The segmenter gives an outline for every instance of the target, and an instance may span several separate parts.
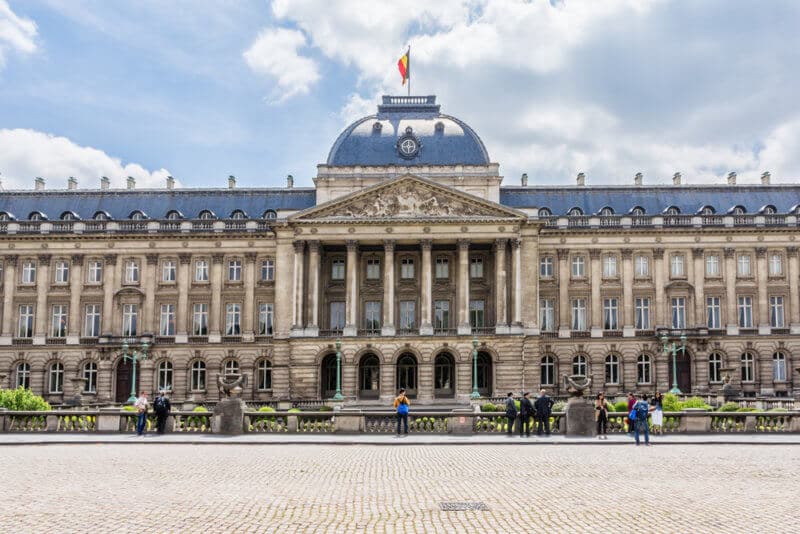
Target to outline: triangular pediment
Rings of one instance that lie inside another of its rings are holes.
[[[394,221],[431,219],[444,220],[512,220],[523,219],[527,216],[521,212],[432,181],[412,175],[406,175],[389,180],[297,213],[290,217],[289,221],[301,222],[306,221],[341,221],[364,220],[369,221],[390,219]]]

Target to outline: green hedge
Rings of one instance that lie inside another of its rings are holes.
[[[624,401],[619,401],[613,404],[613,408],[611,410],[612,412],[621,413],[628,413],[628,406],[627,401],[623,400]]]
[[[10,411],[48,411],[52,409],[50,405],[40,396],[34,394],[28,389],[21,387],[9,390],[0,389],[0,406]]]

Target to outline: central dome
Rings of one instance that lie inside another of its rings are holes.
[[[429,165],[488,165],[490,160],[484,144],[472,128],[456,118],[441,114],[435,96],[383,96],[383,102],[378,107],[378,113],[358,120],[345,129],[335,142],[328,156],[327,164],[332,166]]]

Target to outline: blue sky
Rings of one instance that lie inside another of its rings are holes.
[[[71,174],[85,187],[96,187],[102,174],[121,187],[127,174],[136,177],[138,186],[163,187],[165,175],[174,175],[182,187],[225,186],[227,174],[235,174],[241,186],[280,186],[291,173],[297,185],[308,185],[337,135],[349,121],[373,111],[379,94],[403,92],[394,63],[411,41],[414,93],[438,95],[444,111],[470,123],[482,138],[510,185],[525,171],[534,183],[572,183],[577,172],[586,172],[590,183],[629,183],[638,171],[651,183],[668,182],[673,172],[681,172],[688,183],[720,182],[729,171],[738,171],[741,182],[754,182],[767,169],[779,183],[800,177],[800,110],[797,105],[800,10],[798,2],[618,0],[599,2],[493,0],[379,2],[348,0],[200,1],[0,0],[0,177],[6,189],[32,187],[34,175],[46,177],[49,188],[63,188]]]

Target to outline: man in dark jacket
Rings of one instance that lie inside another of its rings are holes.
[[[513,397],[513,393],[509,392],[507,396],[506,403],[507,432],[507,436],[510,437],[513,435],[513,429],[517,414],[517,410],[515,402]]]
[[[153,407],[157,417],[156,426],[158,434],[164,434],[165,430],[166,422],[171,410],[171,404],[167,396],[165,390],[161,390],[158,397],[154,400]]]
[[[524,432],[525,436],[530,438],[530,428],[529,421],[534,412],[534,408],[529,397],[530,393],[525,392],[520,402],[520,437],[522,437]]]
[[[539,396],[535,402],[535,409],[537,421],[537,435],[541,436],[544,428],[545,436],[549,437],[551,432],[550,425],[550,418],[554,401],[547,395],[545,390],[542,389]]]

